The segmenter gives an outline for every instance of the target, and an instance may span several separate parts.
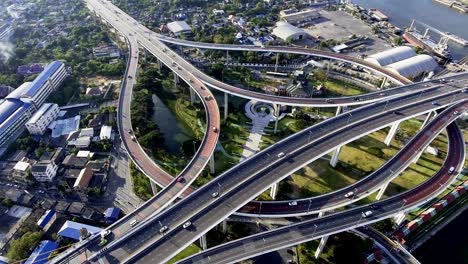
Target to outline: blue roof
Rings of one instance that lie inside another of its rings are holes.
[[[30,256],[26,261],[24,264],[45,264],[48,262],[48,258],[52,251],[58,248],[58,246],[55,242],[47,240],[43,240],[45,241],[41,241],[39,245],[38,245]]]
[[[4,123],[7,118],[16,111],[23,105],[23,102],[19,100],[11,99],[7,99],[0,103],[0,125]]]
[[[58,235],[76,240],[80,240],[80,229],[85,227],[90,234],[95,234],[100,232],[104,229],[93,226],[83,224],[71,221],[66,221],[65,223],[60,230],[59,229]]]
[[[37,225],[41,227],[42,228],[44,228],[49,222],[55,214],[55,211],[53,210],[47,210],[43,216],[41,217],[37,223]]]
[[[0,124],[0,134],[3,134],[5,130],[11,126],[14,123],[28,110],[32,107],[32,104],[19,101],[20,103],[19,107],[12,108],[5,111],[2,111],[3,108],[3,104],[0,104],[0,120],[2,121]],[[11,109],[15,109],[12,112]]]
[[[112,220],[113,218],[114,220],[118,219],[120,213],[120,209],[115,207],[111,208],[108,208],[104,213],[105,217]]]
[[[63,63],[59,61],[54,61],[48,65],[35,79],[27,90],[24,91],[23,96],[32,98],[39,90],[45,83],[51,75],[53,75]]]

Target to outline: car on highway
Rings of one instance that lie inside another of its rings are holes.
[[[285,156],[285,153],[284,152],[280,152],[277,156],[279,158],[281,158]]]
[[[345,198],[350,198],[354,196],[354,192],[352,191],[349,192],[345,194]]]
[[[38,191],[40,194],[44,194],[46,192],[44,190],[40,190]]]
[[[440,104],[436,101],[434,101],[430,104],[438,106]]]
[[[186,229],[191,226],[192,223],[189,221],[188,221],[183,224],[183,228]]]
[[[292,201],[287,204],[290,206],[296,206],[297,205],[297,201]]]
[[[129,129],[126,131],[130,134],[132,134],[132,130],[130,129]]]
[[[365,212],[362,212],[362,217],[365,218],[366,218],[372,215],[372,212],[373,211],[369,210]]]
[[[179,183],[184,183],[185,182],[185,178],[183,176],[179,176],[176,181]]]
[[[164,233],[168,228],[167,226],[162,226],[164,227],[161,227],[159,231],[160,233]]]
[[[218,132],[218,128],[217,127],[213,127],[213,132],[217,133]]]
[[[127,78],[132,79],[132,76],[130,75],[127,76],[129,77]]]
[[[104,238],[111,234],[111,230],[109,229],[107,230],[105,230],[100,233],[101,238]]]
[[[128,224],[132,227],[133,227],[138,224],[138,221],[135,219],[134,219]]]
[[[208,100],[212,99],[211,95],[206,96],[204,97],[206,101],[210,101]]]
[[[335,102],[331,99],[326,99],[326,103],[332,103]]]
[[[454,111],[453,114],[453,115],[457,115],[459,112],[458,111]]]
[[[135,135],[134,137],[132,134],[131,139],[132,141],[136,141]]]
[[[451,166],[453,167],[450,167],[448,172],[450,173],[448,174],[452,174],[455,170],[455,167]]]
[[[214,192],[213,194],[212,192],[212,197],[215,198],[219,196],[219,192]]]
[[[398,111],[393,111],[393,114],[398,115],[402,115],[402,113]]]

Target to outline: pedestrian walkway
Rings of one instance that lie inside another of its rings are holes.
[[[261,139],[264,130],[270,122],[275,121],[274,110],[273,106],[269,104],[262,103],[258,103],[252,100],[246,103],[245,108],[246,116],[252,120],[252,128],[251,126],[249,137],[248,137],[241,156],[241,161],[251,156],[257,152],[260,148]]]

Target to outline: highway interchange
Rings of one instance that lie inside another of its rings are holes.
[[[126,78],[122,87],[123,93],[119,106],[122,112],[119,128],[129,153],[143,172],[161,185],[171,185],[146,204],[146,211],[140,210],[136,212],[156,211],[152,218],[131,231],[132,236],[126,235],[125,244],[121,246],[117,243],[113,244],[115,250],[108,246],[106,251],[98,254],[107,262],[112,263],[124,261],[125,257],[142,256],[133,251],[149,241],[142,238],[146,236],[159,240],[150,240],[151,244],[155,242],[164,242],[169,237],[156,235],[162,225],[169,225],[169,231],[173,240],[177,235],[172,231],[180,231],[180,226],[191,217],[197,216],[202,212],[212,218],[211,211],[217,211],[217,205],[230,210],[218,219],[212,219],[203,225],[192,224],[196,232],[188,232],[190,239],[181,239],[186,245],[208,230],[203,227],[220,221],[246,202],[255,197],[255,195],[246,200],[240,198],[231,205],[220,203],[228,200],[228,194],[235,193],[237,188],[255,180],[256,186],[249,186],[255,194],[271,185],[268,180],[261,183],[257,180],[269,177],[275,182],[287,176],[289,172],[300,167],[297,163],[305,164],[339,145],[386,126],[392,122],[406,119],[449,105],[466,98],[465,92],[461,92],[465,76],[456,77],[448,84],[440,84],[436,81],[423,84],[413,84],[410,89],[397,88],[373,94],[362,100],[347,98],[342,103],[338,97],[333,100],[333,105],[365,103],[385,99],[389,100],[359,108],[346,114],[341,115],[287,138],[230,170],[192,195],[195,199],[185,199],[159,214],[157,210],[168,204],[181,194],[196,177],[206,164],[214,149],[218,135],[210,128],[215,127],[219,128],[219,112],[215,100],[204,100],[210,93],[199,80],[200,78],[193,69],[186,70],[187,63],[175,53],[166,48],[163,44],[156,40],[148,41],[141,33],[137,39],[131,26],[116,24],[111,19],[115,14],[110,10],[102,10],[101,17],[107,11],[111,17],[105,19],[126,36],[130,49],[129,63],[127,75],[136,76],[138,57],[138,44],[142,45],[189,84],[199,95],[207,111],[207,133],[201,148],[185,172],[187,182],[179,186],[172,177],[163,171],[150,160],[136,142],[131,139],[131,128],[129,112],[131,97],[131,89],[134,78]],[[174,254],[184,246],[179,245],[180,249],[167,253],[153,246],[149,257],[155,257],[153,251],[168,257]],[[276,158],[279,153],[284,151],[288,154],[285,162]],[[282,165],[288,173],[272,177]],[[121,231],[114,229],[115,238],[120,238],[123,232],[128,232],[128,227]],[[244,177],[241,181],[235,179],[230,182],[226,178],[240,174]],[[323,144],[317,140],[333,139],[332,134],[341,138]],[[217,190],[221,197],[214,199],[210,195]],[[124,226],[136,213],[116,226]],[[305,212],[303,203],[298,203],[298,211]],[[322,105],[329,105],[330,101],[321,98]],[[405,95],[395,99],[387,99],[401,93]],[[140,220],[149,217],[146,213],[140,216]],[[349,134],[348,141],[344,140],[343,134]],[[373,121],[373,126],[368,126],[364,123]],[[327,206],[318,203],[317,209]],[[297,101],[284,104],[298,105]],[[410,102],[415,103],[411,106],[404,106]],[[270,165],[270,170],[261,170]],[[419,93],[409,93],[419,89]],[[314,151],[320,153],[310,156]],[[89,4],[98,2],[89,0]],[[431,104],[437,99],[437,105]],[[396,108],[400,114],[394,114]],[[283,103],[281,100],[273,103]],[[394,95],[388,92],[395,91]],[[162,261],[158,254],[158,260]],[[177,212],[172,214],[166,212]]]

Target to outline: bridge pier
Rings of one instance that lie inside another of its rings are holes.
[[[221,223],[221,229],[222,233],[227,233],[227,221],[225,218]]]
[[[200,238],[200,245],[202,248],[202,250],[206,250],[207,249],[207,245],[206,234],[203,234]]]
[[[380,200],[382,197],[384,193],[390,182],[389,180],[388,182],[384,183],[379,190],[379,191],[376,197],[376,200]]]
[[[197,96],[195,92],[192,88],[189,87],[190,97],[191,104],[193,104],[197,102]]]
[[[227,119],[228,115],[228,93],[224,93],[224,119]]]
[[[153,195],[156,195],[158,192],[159,187],[158,186],[156,183],[150,180],[152,192],[153,192]]]
[[[384,87],[386,84],[388,78],[385,76],[382,81],[381,85],[380,86],[381,89],[384,88]]]
[[[421,127],[421,129],[425,127],[425,125],[437,115],[437,112],[433,111],[432,111],[428,113]]]
[[[330,161],[330,166],[335,167],[336,167],[337,164],[339,159],[339,156],[342,146],[340,146],[336,148],[335,149],[333,152],[332,157]]]
[[[275,68],[275,72],[277,72],[278,65],[279,63],[279,53],[277,53],[276,56]]]
[[[336,112],[335,116],[336,114],[336,116],[340,114],[341,113],[343,109],[342,106],[338,106]]]
[[[214,154],[215,156],[214,151],[213,153],[210,157],[210,162],[209,160],[210,168],[210,173],[213,174],[215,173],[215,165]]]
[[[274,199],[275,201],[278,191],[278,183],[276,183],[272,185],[270,191],[270,195],[273,201]]]
[[[327,241],[329,236],[328,235],[323,237],[322,237],[319,244],[318,248],[316,250],[315,254],[315,258],[318,259],[318,258],[322,252],[325,245]]]
[[[178,75],[174,72],[173,71],[174,79],[174,83],[177,84],[178,84],[180,80]]]
[[[388,134],[385,139],[384,143],[388,146],[390,146],[391,142],[395,135],[401,122],[399,121],[394,123],[393,123]]]
[[[399,225],[405,220],[406,216],[405,212],[403,211],[394,216],[394,220],[397,225]]]
[[[161,60],[157,59],[156,62],[157,60],[157,65],[159,70],[161,70],[162,66],[162,64]]]
[[[144,52],[144,61],[147,62],[148,58],[148,52],[146,48],[143,48]]]
[[[279,117],[279,111],[280,105],[276,104],[274,104],[274,111],[275,111],[274,113],[275,119],[274,134],[278,133],[277,132]]]

